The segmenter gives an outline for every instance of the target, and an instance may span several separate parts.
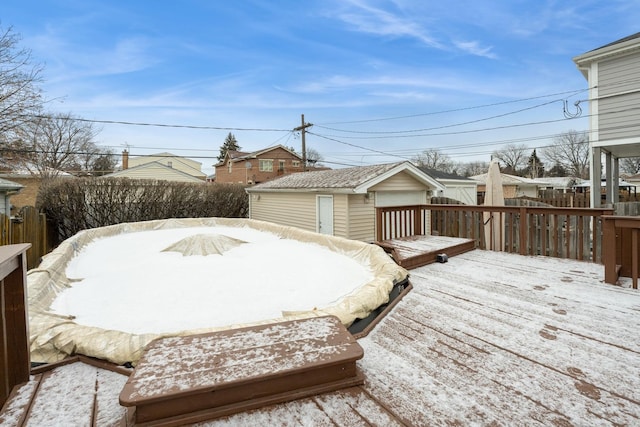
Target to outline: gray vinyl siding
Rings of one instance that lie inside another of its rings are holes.
[[[375,209],[373,197],[366,199],[364,195],[351,195],[349,198],[349,233],[348,238],[367,242],[371,242],[375,240]]]
[[[418,181],[408,174],[404,172],[401,172],[370,188],[370,191],[403,191],[405,192],[415,190],[425,190],[425,185]]]
[[[637,75],[640,68],[640,55],[630,55],[601,62],[598,65],[598,89],[599,93],[598,114],[598,129],[600,141],[631,138],[640,136],[640,111],[638,107],[640,103],[640,91],[638,91]]]
[[[640,92],[636,92],[609,98],[600,99],[599,104],[599,141],[631,138],[640,136]]]
[[[348,195],[344,194],[334,194],[333,197],[334,221],[334,236],[344,237],[347,238],[349,233],[349,218],[348,199]]]
[[[251,207],[250,218],[258,220],[266,221],[282,225],[296,227],[316,233],[316,194],[308,193],[251,193]]]
[[[638,79],[638,69],[640,69],[640,55],[635,54],[604,61],[598,63],[598,86],[599,96],[603,97],[631,91],[637,90],[638,86],[637,77]]]

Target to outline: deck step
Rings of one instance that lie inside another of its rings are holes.
[[[128,425],[169,426],[202,421],[268,405],[362,384],[364,380],[356,366],[356,361],[364,356],[363,349],[335,316],[325,316],[198,335],[157,339],[147,347],[120,395],[120,403],[129,408]]]

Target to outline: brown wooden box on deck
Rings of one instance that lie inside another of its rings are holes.
[[[259,407],[361,384],[364,380],[356,367],[356,361],[364,356],[362,348],[336,317],[326,316],[190,336],[158,339],[148,346],[120,395],[120,404],[130,408],[130,421],[138,425],[180,425],[186,422],[196,422]]]

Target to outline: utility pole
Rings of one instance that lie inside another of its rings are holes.
[[[302,154],[303,168],[303,172],[306,172],[307,168],[306,147],[305,136],[307,128],[313,126],[313,124],[305,123],[304,118],[304,114],[301,114],[301,126],[294,128],[293,131],[301,131]]]

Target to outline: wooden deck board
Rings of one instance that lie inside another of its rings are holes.
[[[448,256],[453,256],[473,250],[476,242],[472,239],[425,235],[419,236],[411,236],[400,238],[381,241],[376,243],[392,256],[398,265],[408,269],[416,268],[422,266],[427,265],[436,261],[437,255],[444,253]]]
[[[198,426],[260,425],[313,426],[480,425],[524,425],[528,426],[640,425],[640,292],[602,283],[604,267],[595,264],[481,251],[473,251],[452,258],[445,264],[432,264],[409,271],[413,288],[366,337],[359,340],[365,355],[357,364],[366,377],[364,385],[255,409],[203,422]],[[82,404],[89,411],[97,413],[95,425],[115,425],[122,421],[123,408],[117,404],[117,396],[127,376],[115,374],[117,381],[99,369],[94,374],[77,369],[67,374],[47,379],[34,374],[29,383],[18,390],[0,415],[0,423],[29,409],[29,394],[38,388],[38,397],[32,401],[32,412],[45,411],[36,407],[42,393],[53,407],[65,408],[64,399],[51,400],[48,396],[56,392],[51,381],[58,377],[57,393],[61,387],[71,396],[90,394],[89,384],[98,385],[98,410]],[[65,417],[61,410],[49,411],[47,416]],[[30,425],[51,425],[39,424],[30,418]],[[80,374],[86,379],[73,379]]]

